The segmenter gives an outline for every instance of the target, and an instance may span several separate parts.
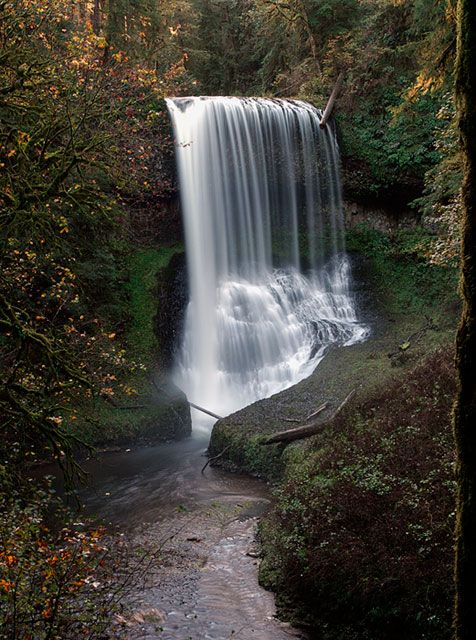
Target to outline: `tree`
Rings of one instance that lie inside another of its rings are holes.
[[[190,53],[190,68],[192,73],[206,89],[207,93],[223,95],[246,93],[250,88],[254,90],[260,66],[260,61],[256,49],[256,44],[259,40],[256,20],[252,12],[254,5],[253,0],[232,0],[225,2],[221,0],[196,0],[193,4],[195,14],[196,26],[186,39],[188,43],[187,49]]]
[[[455,571],[456,587],[455,610],[455,640],[473,640],[476,636],[476,334],[476,120],[474,115],[476,111],[476,7],[472,0],[458,0],[458,17],[456,81],[456,93],[459,128],[464,160],[462,242],[462,269],[461,284],[464,308],[457,338],[457,363],[459,379],[459,388],[456,399],[454,423],[458,465],[457,470],[458,491],[457,496],[456,552]]]
[[[122,213],[115,199],[111,180],[117,163],[111,150],[111,140],[118,140],[121,127],[133,128],[127,109],[113,104],[133,103],[136,93],[147,91],[120,62],[103,65],[101,39],[71,13],[69,0],[51,0],[48,6],[21,0],[10,0],[0,3],[0,430],[0,477],[6,461],[9,469],[18,469],[34,455],[53,455],[61,460],[80,444],[76,424],[80,400],[109,390],[112,366],[109,357],[118,352],[107,316],[107,306],[121,301],[119,287],[104,285],[120,279],[114,244],[119,234],[119,217]],[[65,468],[73,464],[72,456],[65,458]]]

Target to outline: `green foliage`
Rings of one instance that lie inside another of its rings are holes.
[[[336,69],[336,58],[347,68],[349,76],[340,111],[344,161],[346,168],[346,188],[349,196],[357,198],[374,197],[398,197],[405,204],[421,192],[425,174],[440,158],[434,139],[443,125],[438,115],[451,85],[451,68],[453,25],[450,3],[422,0],[417,2],[381,3],[368,3],[365,16],[353,32],[344,40],[335,42],[330,48],[329,64]],[[357,51],[363,52],[356,60]]]
[[[226,449],[226,456],[223,457],[222,462],[226,468],[232,471],[240,470],[272,480],[276,480],[282,476],[285,465],[286,456],[282,456],[279,448],[262,446],[263,434],[255,434],[243,431],[238,431],[221,426],[214,430],[209,446],[209,452],[211,456],[217,455]],[[270,425],[266,424],[267,429],[270,429]]]
[[[455,111],[452,96],[447,94],[446,100],[437,115],[440,123],[435,134],[435,144],[439,158],[437,163],[429,169],[425,176],[425,188],[422,196],[414,202],[413,205],[421,210],[425,223],[433,228],[437,236],[430,246],[428,254],[429,259],[436,264],[456,266],[459,257],[460,245],[461,206],[462,161],[456,127]]]
[[[230,2],[208,0],[189,3],[188,22],[183,28],[189,68],[201,84],[205,93],[249,95],[259,93],[306,99],[319,106],[324,105],[339,72],[344,72],[345,84],[338,106],[347,195],[355,198],[396,197],[405,204],[421,194],[426,173],[440,161],[437,139],[444,124],[439,114],[451,85],[451,63],[454,51],[454,6],[451,0],[404,0],[400,2],[341,0],[234,0]]]
[[[149,363],[156,349],[156,337],[154,333],[153,322],[157,307],[157,301],[155,293],[157,285],[157,275],[159,270],[167,266],[173,254],[184,249],[179,246],[172,247],[152,248],[139,249],[128,256],[129,276],[127,287],[129,295],[129,308],[131,316],[130,327],[126,338],[131,352],[137,359]]]
[[[369,276],[381,307],[387,312],[401,314],[422,313],[426,311],[442,311],[447,306],[455,303],[457,287],[457,271],[453,268],[430,264],[426,257],[430,245],[434,238],[425,229],[419,228],[398,231],[390,236],[365,224],[361,224],[347,233],[347,249],[367,257],[370,262]]]
[[[219,0],[202,0],[195,4],[198,15],[194,36],[190,41],[190,70],[209,94],[238,95],[246,92],[247,88],[256,86],[255,76],[259,69],[260,61],[255,47],[259,39],[257,27],[252,14],[254,0],[230,0],[226,2]]]
[[[133,3],[128,0],[115,0],[108,3],[105,15],[105,24],[103,30],[106,36],[107,48],[112,47],[117,50],[127,50],[128,54],[138,57],[142,60],[153,51],[154,41],[159,37],[161,22],[161,17],[158,4],[149,0],[137,0]],[[98,24],[94,25],[98,33],[102,30],[99,17]]]
[[[398,190],[403,182],[417,192],[422,187],[424,173],[437,162],[439,155],[434,147],[433,134],[440,123],[436,115],[440,105],[440,97],[436,94],[424,94],[396,110],[398,95],[389,91],[386,97],[380,96],[371,100],[363,99],[358,112],[352,116],[343,115],[339,120],[342,136],[342,152],[347,159],[357,163],[357,171],[347,174],[346,188],[351,196],[359,198],[370,195],[375,196]],[[378,100],[381,113],[375,113],[375,102]]]
[[[260,578],[279,593],[278,603],[286,614],[319,628],[326,640],[347,637],[380,637],[418,639],[448,639],[451,623],[452,534],[454,490],[451,415],[455,378],[451,352],[444,350],[436,353],[407,376],[405,382],[399,381],[378,391],[357,406],[350,407],[314,441],[313,453],[307,452],[306,459],[290,468],[283,485],[278,489],[276,506],[261,527],[265,556]]]

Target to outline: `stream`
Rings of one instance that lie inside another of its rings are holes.
[[[219,640],[238,639],[281,640],[304,637],[302,633],[275,619],[274,596],[258,585],[258,552],[255,540],[258,519],[270,505],[270,492],[265,484],[250,476],[232,474],[210,467],[201,473],[206,460],[204,456],[209,435],[198,433],[183,441],[102,454],[99,459],[87,461],[84,466],[89,475],[89,485],[80,495],[87,514],[98,518],[125,538],[136,555],[146,554],[148,561],[138,569],[134,585],[125,598],[125,613],[119,617],[121,630],[116,637],[135,639],[186,640]]]

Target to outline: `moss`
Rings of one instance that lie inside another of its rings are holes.
[[[189,408],[185,398],[178,390],[173,390],[176,399],[171,402],[169,396],[160,397],[151,381],[151,372],[159,368],[157,361],[158,345],[153,321],[158,307],[157,286],[157,273],[168,265],[172,257],[184,249],[180,244],[168,247],[157,247],[139,248],[129,254],[127,266],[129,277],[125,285],[127,298],[122,310],[124,315],[128,317],[124,339],[127,362],[137,363],[126,373],[118,368],[111,371],[121,383],[131,391],[132,396],[120,394],[113,397],[118,406],[98,398],[83,399],[79,418],[74,425],[74,432],[79,434],[82,441],[93,446],[111,445],[140,440],[155,441],[181,438],[189,435],[191,430]]]
[[[155,292],[157,280],[157,274],[160,269],[166,267],[173,255],[184,250],[182,245],[173,245],[175,246],[158,248],[150,247],[137,250],[130,254],[128,262],[129,274],[129,280],[127,284],[127,289],[129,296],[129,305],[131,320],[126,338],[129,350],[135,358],[148,364],[157,348],[156,338],[153,327],[153,319],[155,315],[157,306],[157,300]]]
[[[457,302],[457,270],[450,266],[431,265],[425,258],[425,249],[432,237],[422,228],[401,231],[388,235],[363,223],[347,232],[347,251],[366,257],[368,262],[366,275],[373,290],[379,309],[388,314],[432,313],[439,315]]]
[[[94,447],[109,445],[119,445],[134,442],[153,442],[183,438],[190,435],[190,419],[188,405],[179,399],[171,403],[152,403],[149,396],[145,395],[128,403],[121,403],[121,408],[115,407],[98,398],[91,401],[86,408],[88,419],[81,421],[80,427],[82,441]],[[148,394],[151,390],[145,385],[143,389],[144,394]]]
[[[217,455],[226,449],[225,453],[221,459],[221,466],[231,471],[240,471],[271,480],[277,480],[283,476],[285,465],[285,458],[282,454],[282,447],[278,445],[262,446],[263,434],[250,434],[249,430],[236,431],[232,428],[222,427],[218,422],[214,429],[213,436],[210,441],[209,452],[211,456]]]

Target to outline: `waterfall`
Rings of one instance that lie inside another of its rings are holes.
[[[221,415],[226,415],[258,399],[267,397],[307,377],[313,370],[331,344],[349,345],[366,337],[368,328],[359,323],[350,291],[350,268],[345,253],[338,148],[334,133],[327,127],[320,129],[320,112],[307,103],[296,101],[226,97],[168,98],[167,103],[174,129],[182,211],[184,222],[190,298],[187,310],[182,342],[175,367],[175,379],[191,401]]]

